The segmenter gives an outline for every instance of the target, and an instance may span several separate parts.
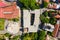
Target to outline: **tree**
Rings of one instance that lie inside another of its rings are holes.
[[[11,35],[8,33],[4,34],[6,37],[10,37]]]
[[[40,19],[42,22],[43,23],[49,23],[49,18],[45,17],[44,15],[40,15]]]
[[[54,24],[52,25],[56,24],[56,18],[55,19],[54,17],[50,18],[50,22],[49,20],[50,24]]]
[[[11,19],[15,22],[20,21],[18,20],[20,19],[16,18]]]
[[[31,36],[28,37],[31,37],[31,40],[37,40],[38,35],[37,32],[36,33],[32,33],[28,34]]]
[[[37,32],[36,32],[34,36],[34,40],[37,40],[38,35]]]
[[[37,5],[36,0],[19,0],[21,4],[22,4],[24,8],[34,10],[34,9],[38,9],[39,7],[39,5]]]
[[[49,12],[48,14],[50,15],[47,16],[52,17],[53,17],[52,13]]]
[[[31,40],[30,36],[29,38],[29,33],[25,33],[27,34],[23,34],[23,36],[22,40]]]
[[[49,23],[49,18],[45,17],[45,21],[44,19],[45,22],[43,23]]]
[[[29,5],[28,0],[19,0],[23,6],[23,7],[28,8]]]
[[[44,15],[40,15],[40,19],[42,22],[45,18],[45,16]]]
[[[38,34],[36,33],[27,33],[29,34],[24,34],[23,39],[24,40],[37,40]]]
[[[40,19],[42,23],[49,23],[53,25],[56,24],[56,18],[54,17],[53,16],[51,13],[45,12],[41,15],[40,14]],[[52,12],[52,11],[51,10],[51,12]],[[48,19],[48,17],[49,17],[49,18]]]
[[[48,3],[44,1],[43,3],[43,7],[46,8],[48,5]]]
[[[46,17],[48,16],[48,12],[46,11],[42,14]]]
[[[30,7],[32,10],[40,8],[38,7],[40,6],[36,4],[36,0],[30,0]]]
[[[38,40],[45,40],[45,35],[46,35],[45,31],[41,31],[39,32],[38,33]]]

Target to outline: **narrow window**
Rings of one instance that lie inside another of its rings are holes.
[[[31,25],[33,25],[34,24],[35,14],[31,14]]]

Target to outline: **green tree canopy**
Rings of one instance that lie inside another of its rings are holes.
[[[38,34],[36,33],[27,33],[29,34],[24,34],[23,39],[24,40],[37,40]]]
[[[24,34],[23,39],[24,40],[44,40],[45,39],[45,35],[46,35],[45,31],[38,31],[40,32],[32,33]]]
[[[13,18],[12,21],[17,22],[20,20],[17,18]]]
[[[41,31],[37,34],[40,34],[38,36],[38,40],[45,40],[45,35],[46,35],[45,31]]]
[[[50,17],[50,23],[54,25],[55,23],[56,25],[56,18],[52,17],[51,19]]]
[[[40,15],[40,20],[44,23],[49,23],[49,18],[45,17],[44,15]]]
[[[46,11],[42,14],[46,17],[48,16],[48,12]]]
[[[40,19],[42,23],[49,23],[53,25],[56,24],[56,18],[51,14],[53,13],[48,13],[53,11],[51,11],[47,12],[44,12],[44,13],[40,15]]]
[[[11,35],[8,33],[4,34],[6,37],[10,37]]]
[[[38,9],[39,7],[40,6],[36,4],[36,0],[19,0],[20,2],[23,6],[23,8],[28,9],[35,10],[33,9]]]
[[[46,8],[48,5],[48,3],[44,1],[43,3],[43,7]]]

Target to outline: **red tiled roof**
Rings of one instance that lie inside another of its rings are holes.
[[[44,0],[44,1],[49,3],[50,0]]]
[[[48,7],[49,8],[57,9],[57,4],[49,4]]]
[[[0,8],[0,18],[4,18],[9,19],[18,17],[19,13],[19,8],[18,10],[16,4],[14,4],[6,7],[1,8],[3,7]],[[11,12],[11,14],[4,14],[4,12]]]
[[[52,35],[53,35],[54,38],[55,36],[56,38],[57,34],[59,28],[59,24],[57,24],[56,23],[55,28]]]
[[[8,6],[7,5],[7,4],[3,2],[0,2],[0,7]]]
[[[59,29],[60,31],[60,28]]]
[[[55,18],[60,18],[60,15],[56,15]]]

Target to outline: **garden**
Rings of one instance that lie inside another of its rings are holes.
[[[57,13],[58,15],[58,12],[50,10],[51,11],[47,11],[43,12],[40,16],[40,19],[44,26],[44,23],[49,23],[53,25],[55,25],[57,23],[57,19],[54,17]],[[47,31],[47,34],[51,36],[52,36],[52,32]],[[54,16],[53,14],[54,12]],[[41,27],[40,25],[39,27]],[[41,34],[42,34],[42,33],[41,32]]]
[[[52,14],[52,12],[54,13],[55,11],[46,11],[44,12],[40,15],[40,19],[42,23],[49,23],[53,25],[57,24],[56,23],[56,19],[57,20]]]

